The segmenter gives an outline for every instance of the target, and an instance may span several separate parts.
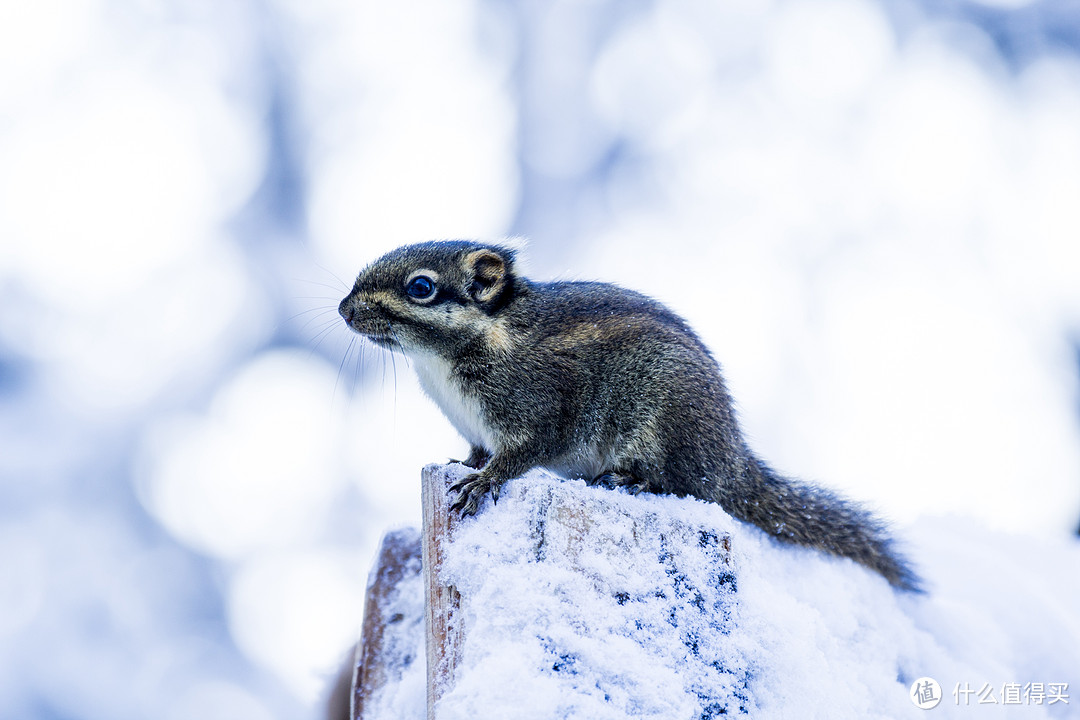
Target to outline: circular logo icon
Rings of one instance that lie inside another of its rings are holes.
[[[909,695],[914,705],[922,709],[927,710],[935,707],[941,702],[942,696],[942,690],[940,684],[932,678],[928,677],[921,677],[914,682],[911,686]]]

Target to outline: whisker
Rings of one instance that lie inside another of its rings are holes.
[[[394,348],[391,348],[391,352],[390,354],[393,373],[394,389],[394,418],[393,427],[396,428],[396,418],[397,396],[397,381],[396,364]]]
[[[357,338],[354,336],[350,341],[339,364],[332,396],[332,404],[336,400],[338,388],[340,382],[343,369],[348,358],[355,344]]]
[[[329,275],[340,284],[347,291],[351,288],[351,284],[346,283],[338,276],[333,272],[319,263],[315,261],[313,261],[316,266],[317,267]]]
[[[322,318],[323,316],[333,312],[336,315],[333,308],[312,308],[297,313],[285,319],[281,324],[287,324],[292,322],[307,314],[318,313],[312,317],[307,319],[303,325],[299,328],[301,331],[305,329],[312,323]],[[336,323],[339,319],[336,317],[332,319]]]
[[[336,311],[336,308],[325,306],[319,306],[317,307],[309,308],[298,312],[286,319],[286,321],[291,320],[303,315],[314,312],[329,312]]]
[[[317,326],[317,334],[312,339],[314,340],[318,333],[324,332],[328,329],[336,328],[342,324],[341,320],[336,317],[328,317],[324,318],[316,317],[310,321],[319,323]]]
[[[317,327],[321,330],[328,326],[333,327],[341,324],[343,320],[335,313],[325,313],[320,315],[316,315],[306,320],[304,324],[300,329],[303,330],[314,323],[318,323]]]
[[[380,387],[385,388],[386,366],[386,354],[381,352],[381,361],[382,369],[380,381]]]
[[[391,335],[394,339],[396,343],[398,348],[401,349],[401,353],[406,364],[406,366],[411,368],[408,357],[403,350],[403,346],[399,338],[391,325],[389,329]]]
[[[321,327],[317,334],[312,338],[313,344],[311,351],[313,355],[325,339],[330,336],[330,335],[338,325],[338,321],[326,321],[325,325]]]
[[[353,365],[353,369],[352,388],[354,392],[359,383],[359,377],[363,362],[363,356],[367,343],[366,341],[361,341],[359,345],[359,350],[357,360]]]
[[[335,293],[343,291],[347,294],[351,290],[350,286],[344,284],[340,279],[335,277],[341,285],[341,287],[337,287],[323,282],[299,278],[293,278],[294,281],[324,287],[335,292]]]

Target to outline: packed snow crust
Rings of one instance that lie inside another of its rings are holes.
[[[501,708],[519,718],[715,717],[747,709],[746,668],[737,645],[725,641],[734,624],[736,584],[724,545],[730,521],[698,512],[677,514],[626,495],[588,490],[583,483],[563,483],[537,474],[506,489],[505,499],[459,527],[449,550],[444,580],[457,586],[463,598],[465,633],[462,667],[454,688],[442,699],[440,718],[476,718]]]
[[[692,499],[646,495],[634,497],[535,471],[506,485],[496,506],[487,499],[477,516],[461,521],[450,544],[441,580],[461,591],[464,644],[454,683],[439,702],[438,718],[654,718],[695,720],[723,716],[763,718],[887,718],[910,717],[1062,718],[1079,716],[1080,697],[1055,702],[1004,704],[1005,683],[1066,683],[1073,694],[1080,686],[1080,551],[1077,542],[1038,546],[947,519],[926,523],[903,534],[930,591],[924,595],[895,592],[882,578],[850,561],[776,543],[755,528],[733,520],[716,505]],[[424,717],[424,663],[412,663],[379,705],[378,719]],[[911,700],[911,684],[920,677],[933,677],[942,685],[942,702],[931,711],[919,709]],[[412,585],[401,590],[402,613],[419,613]],[[959,688],[980,689],[989,684],[996,704],[979,703],[980,695],[954,692]],[[418,629],[414,647],[423,652],[422,623],[402,623]],[[454,464],[446,471],[458,478],[467,470]],[[730,557],[723,543],[730,536]]]

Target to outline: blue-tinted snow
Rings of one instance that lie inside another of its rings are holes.
[[[1065,718],[1074,716],[1073,702],[1033,702],[1023,686],[1071,683],[1080,664],[1080,626],[1072,600],[1080,590],[1080,547],[1065,539],[1045,543],[1006,535],[960,519],[926,521],[900,530],[929,590],[924,594],[896,593],[881,577],[851,561],[778,544],[753,527],[734,521],[717,506],[693,499],[618,494],[535,471],[506,485],[496,506],[486,501],[478,515],[458,523],[440,580],[460,590],[463,639],[452,688],[443,694],[438,717],[593,718],[633,717],[694,720],[718,717],[902,718],[923,716],[909,696],[915,679],[931,676],[943,688],[935,717]],[[423,717],[423,669],[414,667],[411,675],[382,693],[397,702],[381,703],[374,717],[384,720]],[[991,687],[996,709],[957,689]],[[731,538],[731,561],[715,541],[727,533]],[[420,614],[405,598],[397,600],[408,618]],[[401,588],[405,595],[423,592],[416,582]],[[465,467],[448,466],[452,478],[466,474]],[[416,647],[422,647],[422,626],[415,624]],[[1020,688],[1018,696],[1006,695],[1006,683]]]

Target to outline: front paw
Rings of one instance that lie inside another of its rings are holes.
[[[478,473],[472,473],[451,485],[450,491],[459,493],[450,507],[450,511],[460,511],[462,516],[475,515],[483,498],[492,488],[491,481]],[[496,489],[493,493],[493,499],[497,500],[498,493]]]

